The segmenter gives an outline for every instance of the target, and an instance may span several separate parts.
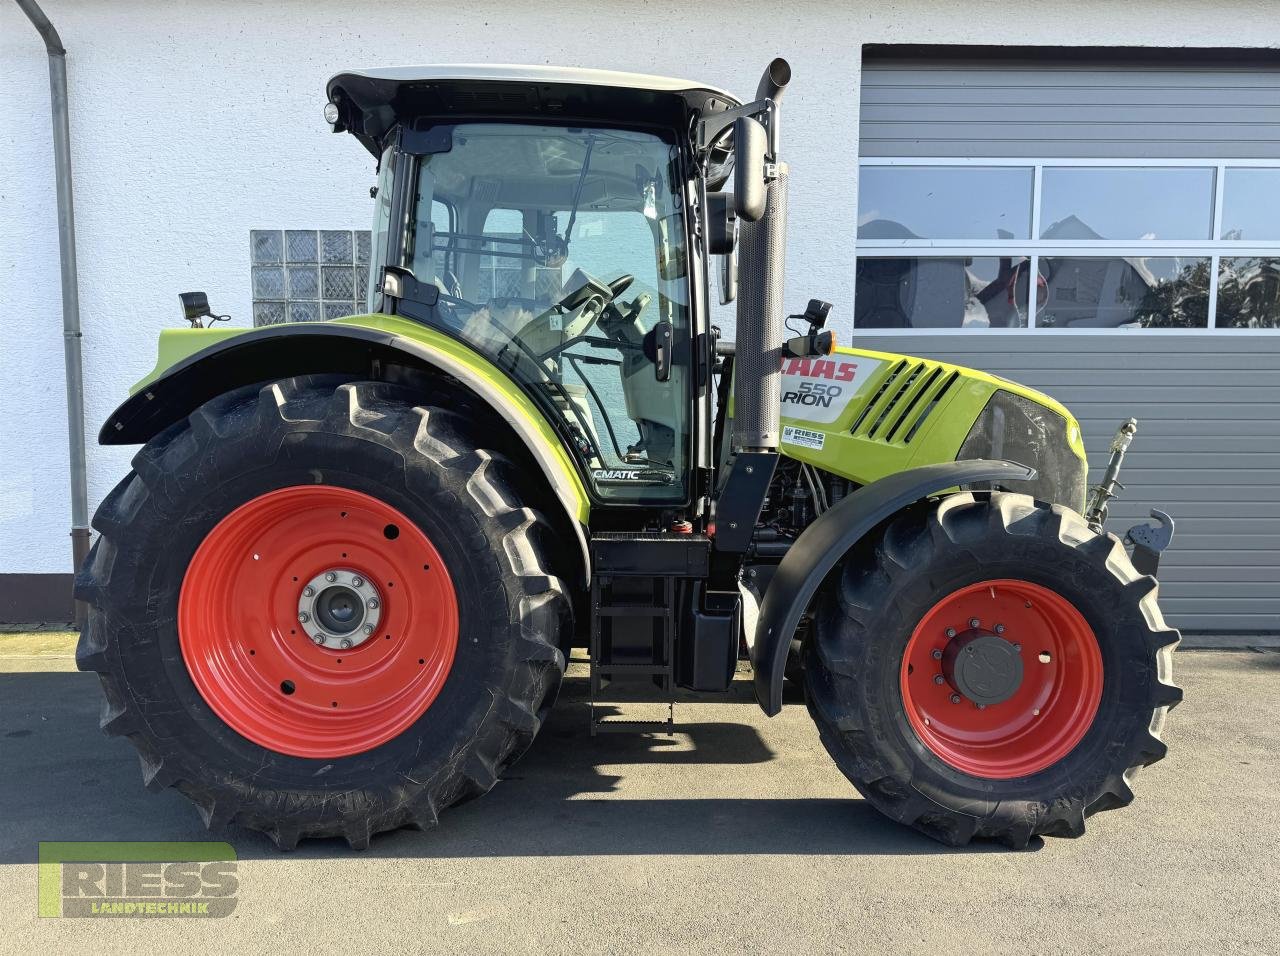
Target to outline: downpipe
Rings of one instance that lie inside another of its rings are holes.
[[[35,0],[15,0],[43,38],[48,53],[59,241],[71,497],[73,571],[78,571],[88,554],[90,542],[83,390],[82,337],[80,318],[70,149],[66,52],[55,28]],[[76,626],[83,629],[87,615],[87,606],[78,600],[75,604]]]

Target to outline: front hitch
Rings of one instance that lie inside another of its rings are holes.
[[[1119,427],[1111,445],[1111,454],[1101,482],[1093,490],[1089,505],[1084,516],[1090,527],[1097,533],[1103,534],[1110,501],[1117,497],[1116,489],[1125,489],[1119,479],[1119,473],[1125,456],[1137,431],[1137,419],[1130,418]],[[1157,523],[1144,523],[1133,526],[1125,533],[1125,541],[1132,546],[1132,563],[1140,573],[1155,576],[1158,571],[1160,556],[1171,544],[1175,528],[1174,519],[1164,512],[1152,508],[1150,515]]]
[[[1132,562],[1136,570],[1143,574],[1157,575],[1161,553],[1170,546],[1174,534],[1175,524],[1171,516],[1161,510],[1151,509],[1150,516],[1156,520],[1156,524],[1142,523],[1131,527],[1126,533],[1125,538],[1133,547]]]

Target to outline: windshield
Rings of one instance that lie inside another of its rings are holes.
[[[429,322],[466,340],[525,386],[547,412],[561,420],[600,497],[623,501],[681,501],[687,497],[690,400],[685,362],[675,359],[665,380],[656,371],[653,329],[669,322],[674,347],[663,350],[667,356],[688,356],[689,325],[684,227],[675,148],[650,133],[605,129],[503,124],[458,124],[448,150],[415,157],[404,153],[384,158],[384,183],[393,165],[414,178],[416,191],[397,261],[435,291]],[[383,189],[375,234],[386,234],[391,188]]]

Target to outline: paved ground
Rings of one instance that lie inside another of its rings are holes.
[[[192,808],[172,791],[158,796],[143,791],[131,747],[97,731],[98,691],[94,677],[74,673],[66,639],[47,635],[0,638],[0,948],[10,952],[220,949],[240,953],[417,951],[714,953],[911,952],[1276,954],[1280,949],[1280,652],[1182,652],[1176,664],[1188,700],[1172,715],[1169,758],[1141,776],[1135,806],[1096,818],[1079,841],[1053,839],[1019,854],[988,846],[953,852],[889,823],[864,804],[830,764],[801,705],[767,721],[741,691],[738,704],[681,706],[678,715],[691,729],[673,740],[587,737],[579,681],[529,754],[491,795],[448,813],[437,831],[384,836],[362,854],[328,841],[282,856],[255,834],[227,833],[242,860],[240,906],[231,918],[217,921],[37,919],[34,861],[39,840],[208,840]]]

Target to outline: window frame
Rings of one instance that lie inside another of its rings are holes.
[[[1229,168],[1280,169],[1280,160],[1183,158],[969,157],[860,157],[858,167],[935,166],[1019,167],[1032,169],[1031,239],[973,241],[944,239],[876,240],[855,238],[855,273],[858,258],[931,258],[1027,256],[1031,275],[1038,275],[1040,257],[1062,256],[1079,258],[1144,257],[1181,257],[1210,259],[1207,326],[1194,329],[1145,328],[1138,330],[1117,327],[1049,328],[1037,326],[1038,290],[1033,282],[1029,291],[1028,324],[1021,328],[976,329],[971,327],[941,328],[863,328],[867,333],[893,335],[1015,334],[1036,331],[1042,334],[1069,335],[1125,334],[1192,335],[1215,332],[1221,259],[1242,256],[1280,257],[1280,240],[1221,240],[1225,178]],[[1109,168],[1206,168],[1214,171],[1210,238],[1203,240],[1046,240],[1041,238],[1041,202],[1045,167]],[[1229,335],[1280,335],[1280,329],[1231,328]]]

